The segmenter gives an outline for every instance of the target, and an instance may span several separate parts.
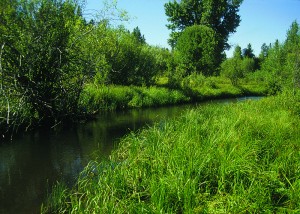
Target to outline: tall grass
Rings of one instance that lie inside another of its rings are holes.
[[[187,93],[192,97],[197,100],[204,100],[218,98],[222,98],[235,97],[247,95],[263,95],[267,93],[266,86],[262,83],[249,80],[245,79],[240,79],[238,85],[234,86],[228,78],[220,76],[216,76],[206,77],[200,74],[200,75],[193,74],[183,79],[181,86],[183,90],[191,93]]]
[[[202,75],[192,75],[183,79],[180,86],[176,89],[173,89],[162,86],[141,87],[135,86],[124,86],[108,85],[108,86],[93,84],[86,85],[84,91],[81,96],[80,101],[81,109],[88,113],[94,113],[100,110],[112,110],[125,108],[148,107],[152,106],[171,105],[195,101],[199,101],[218,98],[222,98],[235,97],[247,95],[264,95],[266,91],[265,90],[264,85],[259,85],[254,82],[247,82],[243,81],[240,86],[233,86],[228,78],[220,77],[205,77]]]
[[[170,89],[161,87],[157,87],[153,86],[148,88],[144,87],[130,86],[116,86],[112,85],[108,86],[103,86],[91,84],[92,85],[86,85],[85,89],[81,97],[81,105],[84,110],[88,112],[96,112],[99,110],[111,110],[123,108],[144,107],[177,104],[187,102],[190,98],[184,95],[184,93],[178,90]]]
[[[300,213],[300,207],[300,101],[300,94],[288,94],[284,96],[266,98],[259,101],[248,101],[244,103],[221,105],[211,105],[188,111],[179,118],[169,121],[163,121],[150,128],[129,135],[122,140],[119,147],[111,156],[109,161],[105,163],[98,163],[92,162],[86,167],[74,189],[65,192],[56,199],[55,207],[50,204],[44,206],[43,213],[52,212],[59,210],[74,213]]]

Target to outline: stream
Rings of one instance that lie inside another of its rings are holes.
[[[247,99],[259,99],[259,97],[247,97],[243,98],[219,100],[195,104],[141,109],[136,109],[114,112],[110,112],[99,114],[96,119],[86,123],[78,124],[76,126],[56,132],[52,130],[37,130],[33,132],[22,134],[14,138],[12,142],[0,143],[0,214],[13,214],[40,213],[40,209],[41,205],[54,185],[58,182],[62,182],[71,187],[76,181],[79,174],[89,161],[94,160],[100,161],[107,158],[111,152],[118,144],[120,138],[132,131],[135,131],[159,121],[180,116],[184,110],[198,107],[210,103],[225,103],[238,102]]]

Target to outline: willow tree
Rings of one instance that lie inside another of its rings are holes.
[[[38,119],[44,122],[51,123],[72,115],[77,111],[79,95],[82,90],[84,71],[84,64],[82,61],[78,45],[79,36],[77,31],[78,25],[82,25],[83,21],[79,5],[73,0],[68,1],[60,0],[25,0],[21,1],[15,1],[9,8],[10,13],[5,10],[0,13],[1,26],[0,29],[1,59],[2,63],[1,68],[1,85],[2,89],[8,89],[4,92],[7,94],[13,89],[15,94],[26,103],[30,105],[30,115],[37,115]]]

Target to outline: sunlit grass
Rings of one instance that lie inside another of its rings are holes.
[[[153,106],[170,105],[189,102],[220,98],[235,97],[249,95],[265,95],[265,88],[254,83],[243,82],[238,86],[233,86],[228,78],[220,77],[205,77],[201,75],[193,75],[184,79],[183,79],[180,87],[176,89],[172,89],[160,86],[143,87],[133,86],[122,86],[110,85],[106,86],[102,85],[90,84],[86,85],[84,91],[81,96],[80,103],[82,110],[88,113],[94,113],[100,110],[110,110],[126,108],[147,107]],[[160,78],[158,81],[166,83],[168,78]]]
[[[106,110],[120,109],[125,108],[142,107],[157,106],[183,103],[189,101],[190,98],[185,95],[182,91],[154,86],[150,87],[124,86],[101,86],[92,84],[90,85],[86,85],[85,89],[81,97],[81,106],[88,112],[96,112],[101,109]]]
[[[242,103],[223,105],[210,105],[191,110],[176,119],[169,121],[162,121],[154,126],[136,133],[132,133],[123,138],[118,149],[113,152],[109,161],[105,163],[97,163],[91,162],[84,171],[76,186],[67,193],[63,194],[64,203],[60,203],[68,212],[77,213],[243,213],[295,213],[300,212],[300,122],[300,96],[288,93],[279,97],[266,98],[259,101],[249,101]]]
[[[95,114],[100,111],[112,110],[129,108],[152,107],[166,105],[173,105],[183,103],[223,98],[235,97],[247,95],[262,95],[267,94],[263,84],[259,85],[253,80],[241,80],[240,86],[233,86],[228,78],[220,77],[205,77],[202,75],[192,75],[183,79],[177,88],[168,88],[168,77],[162,77],[158,79],[155,86],[148,87],[128,86],[108,85],[86,84],[79,100],[79,107],[76,113],[79,117],[84,116],[89,116]],[[0,129],[2,133],[9,131],[16,130],[20,127],[26,127],[35,127],[40,119],[36,112],[28,103],[20,102],[18,98],[10,100],[9,113],[8,112],[7,103],[4,99],[0,101]],[[8,114],[10,123],[11,124],[7,124]]]
[[[237,86],[232,85],[231,81],[227,78],[219,76],[217,77],[202,77],[200,82],[198,77],[193,77],[187,87],[194,91],[195,96],[201,97],[205,99],[219,98],[230,97],[234,97],[248,95],[262,95],[266,94],[266,90],[264,84],[258,84],[254,82],[248,82],[242,79]],[[198,78],[198,83],[197,81]]]

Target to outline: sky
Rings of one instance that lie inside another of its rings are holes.
[[[238,45],[245,49],[249,43],[251,44],[255,54],[259,54],[263,43],[269,44],[275,42],[277,38],[281,43],[285,40],[287,31],[295,19],[300,25],[300,0],[244,0],[240,8],[239,13],[241,17],[241,22],[235,33],[232,34],[229,39],[229,44],[233,46]],[[170,32],[165,25],[168,24],[167,17],[164,10],[164,4],[170,0],[118,0],[118,8],[127,11],[131,21],[121,23],[131,31],[138,26],[145,37],[147,44],[170,48],[167,42]],[[106,0],[85,0],[88,1],[84,12],[89,13],[99,11],[103,8],[103,2]],[[232,55],[233,47],[231,50],[226,52],[229,57]]]

